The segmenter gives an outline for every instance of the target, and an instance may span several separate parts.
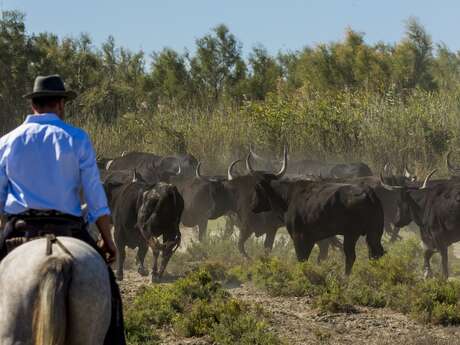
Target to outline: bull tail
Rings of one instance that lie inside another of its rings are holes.
[[[41,278],[38,289],[37,297],[37,301],[34,307],[33,324],[33,336],[35,345],[64,345],[66,342],[67,316],[67,301],[69,286],[72,274],[72,261],[70,257],[66,256],[57,257],[53,256],[48,259],[44,264],[41,271]]]

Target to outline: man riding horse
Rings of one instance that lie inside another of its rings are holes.
[[[36,77],[33,91],[23,97],[31,100],[33,114],[28,116],[24,123],[0,139],[0,212],[6,222],[0,236],[0,261],[8,254],[7,240],[19,238],[30,239],[46,235],[70,236],[85,242],[97,250],[109,264],[116,258],[116,250],[111,233],[110,212],[104,190],[101,183],[94,150],[88,134],[83,130],[65,123],[65,104],[76,97],[76,93],[65,89],[63,80],[57,75]],[[125,344],[121,300],[121,296],[112,271],[108,268],[111,282],[112,298],[112,309],[111,322],[104,344]],[[96,223],[102,238],[102,245],[98,246],[87,231],[87,222],[82,215],[81,190],[88,208],[88,221]]]

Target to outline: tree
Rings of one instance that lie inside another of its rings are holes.
[[[265,48],[261,46],[255,46],[249,57],[249,65],[251,66],[252,72],[248,82],[249,84],[249,91],[251,98],[260,100],[264,99],[268,92],[272,92],[276,90],[278,81],[282,75],[282,71],[281,67],[274,58],[270,56]]]
[[[155,53],[152,55],[153,59],[151,67],[150,79],[152,96],[155,103],[165,101],[176,101],[180,103],[189,101],[192,94],[190,76],[187,70],[185,62],[185,58],[173,50],[167,48],[159,53]]]
[[[225,25],[220,25],[212,30],[212,34],[209,34],[197,40],[196,43],[197,47],[195,56],[189,58],[191,69],[191,75],[194,88],[200,93],[202,98],[217,102],[222,95],[231,95],[238,87],[239,82],[245,78],[246,67],[241,55],[241,45],[233,34],[231,34]]]
[[[1,130],[4,132],[12,127],[18,119],[22,117],[26,111],[26,104],[21,96],[29,89],[30,84],[29,73],[29,63],[28,58],[30,51],[29,41],[25,31],[24,16],[21,12],[15,11],[3,11],[3,17],[0,21],[0,119],[2,126]]]
[[[407,21],[406,28],[406,36],[396,47],[393,56],[393,77],[396,83],[403,89],[411,89],[419,87],[425,90],[435,90],[437,87],[432,74],[433,60],[433,46],[431,38],[422,25],[415,18],[411,18]]]

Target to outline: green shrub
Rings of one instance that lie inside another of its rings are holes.
[[[460,290],[460,282],[448,281],[447,282],[431,279],[420,284],[418,288],[419,292],[418,297],[415,299],[413,311],[414,315],[425,322],[431,322],[436,324],[449,325],[460,324],[460,308],[459,304]]]
[[[149,344],[158,340],[154,333],[163,325],[172,325],[181,334],[186,337],[209,335],[216,344],[229,344],[233,343],[246,344],[279,344],[278,338],[269,332],[266,324],[258,313],[253,312],[249,306],[236,300],[213,279],[213,273],[217,278],[224,273],[219,266],[215,267],[213,272],[204,269],[200,269],[169,285],[158,285],[145,288],[136,297],[133,304],[126,310],[126,330],[130,344]]]

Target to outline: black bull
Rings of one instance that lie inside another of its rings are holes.
[[[223,187],[224,178],[206,178],[198,174],[198,177],[182,178],[172,178],[171,181],[178,189],[184,200],[184,211],[182,215],[181,221],[184,226],[190,227],[199,226],[199,241],[206,239],[208,219],[216,219],[226,214],[228,211],[231,201],[228,196]]]
[[[290,160],[290,162],[286,172],[287,175],[294,175],[315,176],[325,178],[352,178],[369,176],[373,175],[372,171],[368,165],[362,162],[358,162],[338,163],[307,159],[301,159],[299,160]],[[251,157],[265,170],[269,171],[273,170],[274,166],[278,165],[278,161],[264,158],[257,154],[251,149],[250,152]]]
[[[435,172],[433,171],[427,178],[423,186],[419,188],[400,186],[395,187],[386,185],[387,188],[392,190],[396,188],[402,195],[402,200],[398,207],[404,209],[398,214],[404,214],[410,211],[411,219],[420,227],[421,238],[424,244],[425,249],[424,256],[424,262],[425,276],[432,276],[430,261],[433,254],[437,251],[441,254],[442,264],[442,274],[444,278],[448,278],[448,248],[451,244],[460,240],[460,197],[460,181],[456,180],[439,180],[428,183],[428,178]],[[406,220],[402,219],[396,221],[396,225]]]
[[[337,235],[344,235],[344,251],[346,260],[345,273],[349,274],[356,258],[355,245],[360,236],[366,236],[370,258],[378,258],[384,254],[381,239],[383,232],[383,211],[379,200],[371,188],[362,186],[347,184],[334,184],[321,182],[305,181],[292,182],[286,181],[279,181],[270,174],[257,174],[251,178],[256,180],[252,202],[252,207],[255,212],[271,210],[279,213],[285,220],[287,229],[293,241],[298,261],[308,260],[312,249],[315,242]]]
[[[407,208],[400,207],[402,200],[401,191],[395,189],[391,190],[383,186],[381,182],[381,178],[376,176],[368,176],[366,177],[348,179],[338,179],[326,180],[323,182],[354,184],[364,187],[368,187],[372,189],[380,200],[384,213],[384,228],[390,235],[392,240],[398,239],[399,228],[408,225],[412,220]],[[388,185],[407,185],[408,182],[406,177],[402,176],[393,176],[389,177],[385,177],[384,180]]]
[[[179,228],[180,217],[184,207],[183,200],[176,187],[165,183],[160,183],[153,185],[134,180],[127,183],[117,184],[106,182],[105,187],[112,213],[115,230],[115,242],[118,250],[117,271],[117,279],[123,280],[123,266],[125,258],[125,246],[132,248],[138,247],[137,257],[140,263],[139,272],[144,275],[148,273],[142,265],[149,246],[152,250],[153,255],[152,280],[161,277],[172,254],[179,245],[181,236]],[[162,254],[161,267],[158,269],[158,258],[161,250]],[[156,238],[162,236],[163,244]]]
[[[161,156],[149,153],[139,152],[131,152],[115,159],[108,165],[108,170],[123,170],[128,169],[130,170],[144,168],[156,171],[157,173],[164,172],[176,172],[182,170],[182,175],[187,176],[193,176],[198,163],[195,157],[189,154],[173,156]]]

